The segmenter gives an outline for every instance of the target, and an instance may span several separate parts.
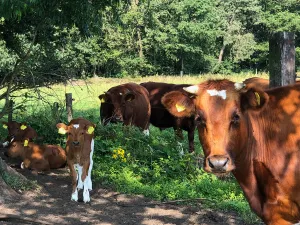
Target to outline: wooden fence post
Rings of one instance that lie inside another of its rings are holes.
[[[65,94],[66,98],[66,102],[67,118],[69,123],[71,121],[73,117],[72,116],[73,112],[72,107],[72,99],[73,101],[72,97],[72,93],[67,93]]]
[[[295,83],[296,76],[295,69],[295,36],[293,32],[279,32],[272,35],[269,40],[269,61],[270,83],[270,87],[274,87],[286,85]]]
[[[8,107],[8,122],[11,122],[13,119],[13,107],[14,101],[13,100],[9,100]]]
[[[59,104],[58,102],[54,102],[52,108],[52,114],[53,118],[55,121],[55,123],[58,123],[59,121]]]

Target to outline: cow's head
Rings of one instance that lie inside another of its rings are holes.
[[[63,123],[59,123],[55,126],[58,128],[58,132],[61,134],[67,134],[67,145],[80,149],[83,147],[86,142],[90,142],[94,136],[94,133],[95,125],[86,120],[82,119],[74,119],[67,125]]]
[[[33,128],[27,126],[27,124],[23,122],[24,123],[20,123],[13,121],[9,122],[2,122],[5,129],[8,129],[8,141],[11,142],[14,140],[19,141],[24,141],[25,139],[29,140],[34,138],[38,136],[37,135]]]
[[[245,116],[246,111],[251,110],[261,110],[268,100],[268,95],[260,89],[245,89],[243,84],[239,83],[235,83],[227,80],[211,80],[200,84],[184,88],[184,90],[195,95],[195,97],[191,98],[177,91],[167,93],[162,99],[163,105],[174,115],[178,117],[189,117],[193,115],[195,118],[199,134],[199,138],[202,145],[205,156],[204,165],[204,169],[208,172],[212,172],[218,174],[229,172],[235,169],[235,159],[240,153],[239,151],[245,143],[247,132],[247,124]]]
[[[134,100],[136,97],[136,93],[127,89],[123,86],[121,85],[119,86],[113,87],[103,94],[99,96],[99,98],[101,102],[100,113],[101,118],[101,122],[105,125],[111,122],[113,123],[120,122],[124,123],[128,116],[128,114],[131,114],[133,109],[132,110],[131,104]]]
[[[26,150],[26,147],[28,147],[28,140],[23,140],[25,141],[13,141],[10,143],[8,151],[6,153],[7,156],[12,158],[21,157],[22,157]]]

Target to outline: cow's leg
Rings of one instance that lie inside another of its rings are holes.
[[[83,181],[83,200],[86,204],[86,202],[90,202],[90,198],[88,186],[89,186],[89,181],[90,177],[88,176],[90,164],[89,160],[85,161],[87,162],[84,162],[82,170],[82,174],[81,178]]]
[[[174,127],[174,130],[176,138],[180,138],[178,139],[182,140],[185,138],[183,136],[182,129],[178,128],[179,127]]]
[[[78,177],[76,176],[78,176],[76,171],[74,167],[76,166],[71,162],[68,162],[68,167],[69,165],[70,172],[72,179],[72,193],[71,200],[74,201],[78,201],[78,193],[76,185],[77,185],[77,181]]]
[[[88,176],[87,174],[88,180],[88,189],[91,190],[92,190],[92,186],[91,173],[93,165],[93,160],[92,156],[93,158],[94,146],[94,139],[92,139],[91,144],[90,160],[90,163],[88,171]]]
[[[78,189],[83,189],[84,184],[83,183],[82,177],[83,171],[83,167],[78,164],[75,164],[77,165],[73,165],[76,167],[78,175],[77,176],[78,183],[77,186]]]
[[[29,159],[25,158],[21,164],[21,166],[20,164],[21,169],[30,168],[31,164],[31,161]]]
[[[189,151],[190,153],[194,152],[194,133],[195,129],[190,129],[192,130],[188,130],[188,135],[189,147]]]

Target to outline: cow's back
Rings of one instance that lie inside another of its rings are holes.
[[[45,155],[49,162],[49,164],[51,169],[55,169],[63,167],[66,163],[66,154],[64,150],[59,146],[55,145],[48,145],[46,146],[45,147]]]
[[[150,123],[157,127],[163,128],[176,127],[176,124],[180,126],[180,128],[185,129],[183,130],[188,130],[192,123],[190,118],[177,118],[170,114],[162,104],[161,101],[162,97],[167,93],[173,91],[179,91],[184,92],[183,87],[187,87],[191,85],[185,84],[173,84],[154,82],[147,82],[145,83],[141,83],[140,85],[144,87],[148,90],[151,107],[151,112]]]

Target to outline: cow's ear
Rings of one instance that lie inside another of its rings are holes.
[[[68,126],[66,124],[62,123],[58,123],[56,126],[58,129],[58,133],[62,134],[66,134],[68,131]]]
[[[105,103],[106,102],[106,98],[105,94],[102,94],[98,96],[101,102],[101,103]]]
[[[243,111],[250,109],[251,110],[255,110],[257,111],[263,108],[267,103],[269,99],[269,97],[267,93],[260,89],[250,88],[249,90],[245,90],[247,91],[241,93],[241,107]]]
[[[173,91],[164,95],[161,101],[162,101],[162,103],[171,114],[177,117],[189,117],[194,114],[195,108],[193,101],[189,96],[179,91]]]
[[[135,95],[132,93],[128,93],[124,96],[124,100],[127,101],[131,101],[135,99]]]
[[[2,120],[3,128],[7,129],[8,127],[8,123],[3,121]]]
[[[95,127],[96,126],[90,125],[86,127],[86,133],[91,135],[92,134],[94,133]]]
[[[23,130],[25,130],[27,128],[27,124],[24,122],[23,121],[20,125],[20,129]]]

